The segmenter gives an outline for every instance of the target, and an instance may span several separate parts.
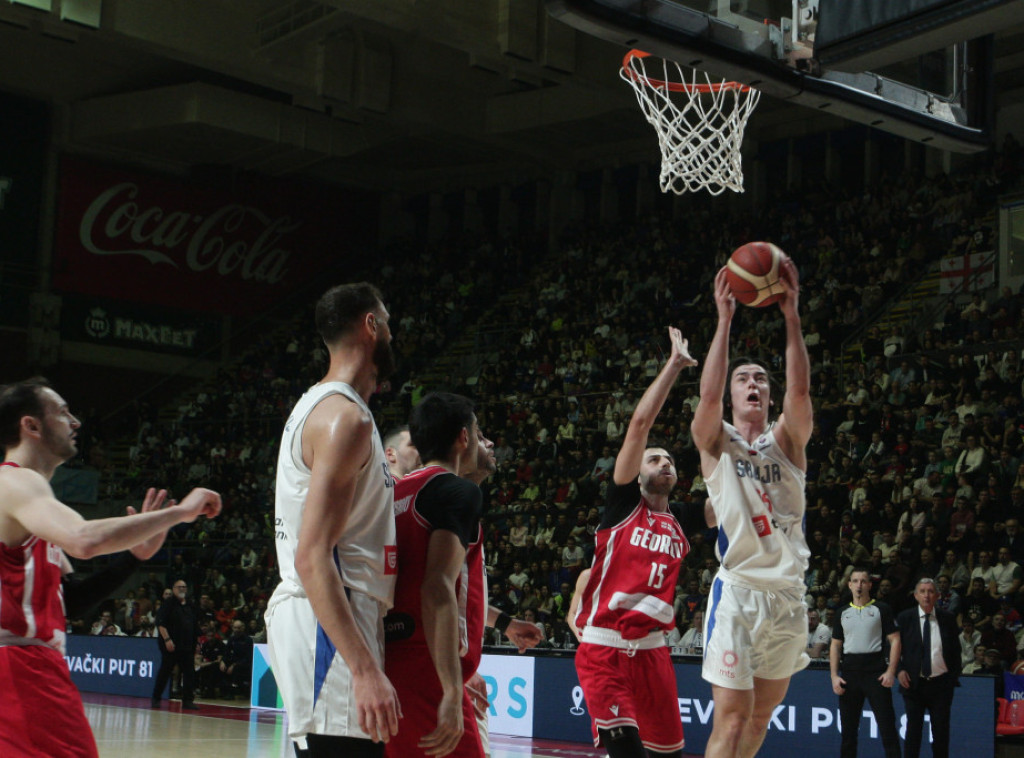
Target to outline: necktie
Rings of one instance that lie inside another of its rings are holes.
[[[932,671],[931,650],[931,633],[930,614],[925,614],[922,636],[923,645],[922,656],[921,675],[926,678],[931,676]]]

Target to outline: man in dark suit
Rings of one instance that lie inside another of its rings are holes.
[[[195,679],[194,658],[199,632],[196,610],[187,597],[187,584],[184,579],[177,579],[173,586],[173,596],[162,604],[155,618],[159,633],[158,642],[162,658],[155,680],[151,703],[153,708],[160,708],[164,690],[175,666],[179,668],[182,678],[182,709],[199,710],[194,701]]]
[[[961,672],[961,659],[956,620],[952,614],[936,606],[938,591],[933,579],[923,578],[917,582],[914,592],[917,605],[900,613],[897,619],[901,641],[901,655],[898,677],[904,697],[907,720],[904,758],[918,758],[920,752],[925,709],[930,713],[932,737],[932,755],[936,758],[949,758],[949,736],[952,700]]]

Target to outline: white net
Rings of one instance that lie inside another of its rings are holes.
[[[705,189],[713,195],[721,194],[725,189],[744,192],[741,149],[745,126],[760,97],[759,90],[730,82],[712,82],[706,73],[695,70],[688,76],[680,65],[672,61],[651,58],[633,51],[624,61],[620,76],[632,86],[646,119],[657,130],[662,158],[660,177],[661,191],[679,194]]]

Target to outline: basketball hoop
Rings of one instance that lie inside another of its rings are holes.
[[[728,81],[712,82],[708,75],[695,69],[689,77],[675,61],[662,60],[660,71],[652,64],[652,73],[662,76],[658,79],[647,73],[649,53],[632,49],[623,59],[620,76],[633,87],[639,104],[647,120],[657,130],[662,157],[660,180],[661,190],[679,195],[705,188],[714,196],[727,189],[744,192],[741,149],[745,126],[760,97],[760,91],[741,83]]]

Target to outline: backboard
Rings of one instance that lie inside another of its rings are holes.
[[[991,146],[994,116],[992,32],[1022,16],[1023,0],[891,0],[855,3],[839,0],[546,0],[548,11],[555,17],[591,35],[758,88],[770,96],[856,121],[945,150],[974,153]]]

